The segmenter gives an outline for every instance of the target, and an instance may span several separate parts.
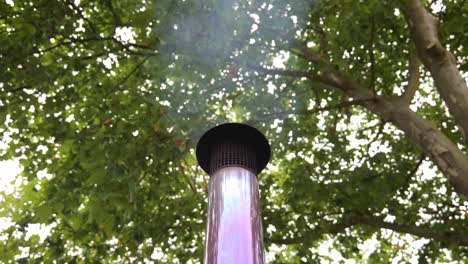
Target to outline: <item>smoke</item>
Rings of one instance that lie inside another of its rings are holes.
[[[273,112],[293,112],[297,110],[294,99],[297,95],[288,89],[291,83],[281,82],[271,76],[267,79],[253,68],[260,66],[265,67],[272,66],[281,67],[290,56],[283,48],[292,42],[306,23],[308,14],[314,2],[274,0],[267,1],[229,0],[220,1],[186,1],[179,3],[172,1],[158,3],[156,17],[164,17],[172,14],[168,20],[161,20],[155,31],[161,41],[160,51],[161,57],[151,63],[167,65],[164,69],[160,66],[156,66],[157,71],[164,72],[164,76],[155,75],[159,84],[157,96],[167,106],[166,121],[177,126],[177,131],[203,131],[214,125],[227,122],[243,122],[259,124],[264,121],[268,121]],[[201,127],[193,127],[197,123]]]

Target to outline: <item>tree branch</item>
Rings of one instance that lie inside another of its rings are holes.
[[[182,174],[187,182],[187,183],[192,191],[195,195],[198,195],[198,192],[196,187],[195,186],[194,182],[189,175],[187,175],[185,168],[184,170],[184,165],[187,166],[187,168],[189,168],[187,163],[185,159],[183,161],[183,165],[181,166],[180,166]]]
[[[17,87],[13,89],[5,91],[8,93],[11,92],[11,93],[15,93],[21,91],[23,91],[25,89],[32,89],[32,86],[30,85],[26,85],[18,87]]]
[[[306,46],[301,43],[295,43],[291,48],[290,50],[292,53],[297,55],[308,61],[315,63],[322,63],[324,62],[321,54],[314,52]]]
[[[435,231],[432,229],[400,224],[386,222],[380,219],[373,217],[359,217],[357,220],[357,224],[372,226],[374,227],[387,229],[401,233],[405,233],[424,238],[433,239],[442,242],[464,246],[468,246],[468,237],[462,233],[458,232],[446,231]]]
[[[414,50],[410,49],[409,59],[408,80],[408,84],[405,89],[401,97],[402,102],[408,105],[410,104],[420,84],[420,62],[416,55]]]
[[[435,85],[442,98],[446,104],[450,112],[454,117],[466,143],[468,143],[468,88],[466,82],[457,68],[456,61],[452,53],[447,50],[441,43],[438,37],[438,19],[428,12],[419,0],[405,0],[402,8],[410,30],[419,57],[434,79]]]
[[[116,86],[116,89],[108,91],[104,97],[105,98],[106,98],[111,94],[114,92],[121,90],[123,84],[125,84],[128,79],[134,74],[135,74],[140,67],[147,61],[148,57],[144,57],[139,63],[135,65],[135,67],[120,80]]]
[[[96,27],[84,14],[82,9],[78,6],[71,0],[67,0],[67,2],[73,10],[74,11],[86,22],[91,30],[96,36],[100,36],[100,32],[98,31]]]
[[[382,120],[379,126],[378,130],[374,137],[367,143],[367,148],[366,146],[367,151],[365,152],[369,153],[369,150],[371,146],[380,136],[383,132],[383,130],[385,126],[386,122]]]
[[[56,45],[51,46],[42,50],[38,50],[38,53],[44,53],[55,49],[63,46],[67,46],[78,43],[85,43],[95,41],[106,41],[113,40],[113,38],[109,37],[105,37],[101,38],[91,37],[93,38],[88,38],[78,39],[72,38],[68,40],[65,40],[56,44]]]
[[[292,244],[301,244],[310,241],[308,234],[312,234],[316,236],[318,235],[333,234],[343,233],[346,229],[351,227],[356,224],[353,218],[349,220],[339,223],[323,226],[323,230],[309,230],[304,233],[300,236],[292,238],[282,238],[274,237],[265,239],[268,242],[278,244],[283,244],[287,245]]]
[[[295,77],[305,77],[311,80],[315,80],[339,90],[356,100],[367,100],[362,104],[370,111],[379,116],[385,121],[389,121],[406,134],[417,145],[421,148],[424,152],[447,177],[457,193],[461,194],[466,201],[468,198],[468,157],[446,136],[431,123],[415,113],[399,100],[396,100],[377,95],[363,85],[353,80],[337,70],[329,63],[320,61],[320,57],[315,56],[311,56],[311,61],[326,65],[316,74],[297,71],[270,69],[264,69],[264,71],[273,74]]]
[[[369,49],[368,48],[369,53],[370,67],[370,88],[374,93],[376,92],[375,81],[375,59],[374,48],[375,28],[375,20],[374,16],[372,16],[371,21],[371,27]]]
[[[118,15],[116,13],[112,3],[112,0],[106,0],[106,4],[108,5],[109,9],[109,10],[111,13],[113,17],[114,22],[114,26],[117,27],[121,25],[122,24],[120,19]]]
[[[147,56],[157,56],[160,54],[157,52],[144,52],[133,50],[130,48],[134,47],[138,48],[151,50],[151,48],[147,46],[139,44],[131,43],[129,43],[125,44],[115,38],[110,39],[113,41],[122,48],[129,53],[134,55]]]
[[[417,162],[416,162],[415,166],[408,174],[405,178],[405,183],[398,189],[401,191],[403,191],[408,188],[410,179],[416,174],[419,169],[419,168],[425,159],[426,157],[423,153]]]
[[[266,68],[258,66],[251,66],[250,68],[266,75],[278,75],[292,77],[298,77],[309,78],[310,74],[309,73],[304,71],[288,70],[270,68]]]
[[[275,112],[268,114],[262,116],[261,119],[248,121],[246,123],[250,125],[254,125],[262,121],[262,120],[274,118],[287,116],[293,114],[302,115],[306,115],[320,112],[325,111],[331,111],[329,110],[344,108],[356,105],[360,105],[369,100],[350,100],[352,101],[348,101],[333,105],[329,106],[315,108],[310,110],[302,111],[304,112],[293,111],[289,111]]]
[[[83,10],[72,1],[71,0],[67,0],[67,2],[78,15],[86,22],[91,30],[96,36],[99,40],[111,40],[120,46],[126,51],[130,53],[135,55],[148,56],[155,56],[159,54],[155,52],[141,52],[132,50],[131,47],[134,47],[148,49],[152,48],[139,44],[125,44],[113,37],[102,37],[96,26],[84,15]],[[114,22],[116,27],[120,20],[113,10],[112,1],[106,1],[114,17]]]
[[[455,244],[461,246],[468,246],[468,236],[458,232],[448,231],[435,231],[432,229],[411,225],[407,225],[387,222],[379,218],[371,216],[356,216],[358,215],[350,217],[347,221],[324,227],[321,233],[319,230],[313,230],[308,232],[316,232],[320,235],[331,234],[336,234],[344,232],[348,228],[359,225],[370,226],[378,228],[391,230],[399,233],[408,234],[423,238],[431,239],[448,244]],[[279,244],[300,244],[308,242],[309,238],[307,235],[300,236],[293,238],[274,238],[265,239],[269,242]]]

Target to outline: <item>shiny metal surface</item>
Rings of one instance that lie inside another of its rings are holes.
[[[258,184],[256,175],[246,169],[238,167],[227,167],[219,170],[211,175],[209,189],[209,203],[204,264],[265,264],[264,255],[262,227],[259,200]]]

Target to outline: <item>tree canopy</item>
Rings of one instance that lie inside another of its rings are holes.
[[[265,243],[270,263],[317,263],[336,258],[375,263],[465,261],[468,257],[468,90],[465,79],[468,68],[467,30],[468,26],[468,3],[462,0],[335,1],[239,0],[199,1],[131,0],[48,0],[20,1],[8,0],[0,3],[0,133],[8,146],[0,150],[1,160],[18,159],[24,170],[18,177],[22,183],[12,194],[1,194],[0,216],[11,220],[13,224],[0,232],[0,261],[7,263],[195,263],[202,262],[207,204],[207,186],[209,179],[196,164],[194,147],[201,134],[213,126],[226,122],[242,122],[260,129],[271,142],[273,156],[268,169],[259,175]],[[48,237],[27,234],[32,224],[41,224],[50,227]],[[323,245],[330,253],[323,255]]]

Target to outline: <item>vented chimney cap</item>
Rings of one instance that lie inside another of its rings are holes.
[[[200,139],[197,145],[196,152],[197,159],[200,166],[206,173],[210,174],[210,167],[212,156],[212,152],[215,145],[230,142],[247,145],[254,151],[254,155],[256,155],[256,172],[259,173],[266,167],[271,155],[269,143],[263,134],[253,127],[239,123],[226,123],[215,127],[206,132]]]

